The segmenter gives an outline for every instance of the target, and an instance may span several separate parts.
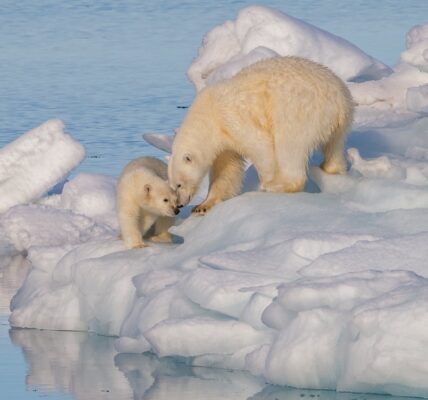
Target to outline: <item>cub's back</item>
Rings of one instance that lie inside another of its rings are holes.
[[[154,157],[150,157],[142,157],[135,159],[128,163],[122,172],[120,179],[131,172],[135,171],[139,169],[144,169],[148,171],[148,172],[157,176],[163,180],[167,180],[168,176],[167,175],[167,164],[160,160]]]

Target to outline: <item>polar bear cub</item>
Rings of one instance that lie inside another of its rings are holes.
[[[169,165],[169,180],[171,187],[178,192],[180,205],[186,205],[194,195],[204,176],[210,171],[210,186],[206,200],[193,210],[202,215],[219,202],[230,198],[239,193],[245,168],[244,159],[248,160],[254,165],[259,177],[261,190],[272,192],[297,192],[303,190],[307,177],[308,160],[314,150],[321,149],[325,159],[320,167],[327,173],[343,175],[346,171],[346,161],[343,153],[346,134],[352,124],[354,104],[347,86],[328,68],[306,59],[297,57],[276,57],[261,61],[243,69],[235,76],[207,87],[198,93],[174,140]]]
[[[174,217],[179,211],[175,192],[171,190],[167,182],[167,164],[153,157],[140,157],[129,162],[120,175],[117,188],[117,209],[121,235],[127,248],[137,248],[146,246],[143,238],[153,226],[154,230],[151,240],[162,242],[171,242],[171,237],[167,229],[174,223]]]

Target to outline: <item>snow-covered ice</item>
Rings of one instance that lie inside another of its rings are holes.
[[[26,203],[39,197],[60,181],[75,167],[81,162],[84,156],[84,148],[69,135],[64,132],[64,124],[59,120],[50,120],[21,136],[16,140],[0,149],[0,213],[15,205]]]
[[[285,22],[289,25],[288,42],[298,44],[296,52],[312,51],[314,38],[321,38],[319,61],[335,60],[353,81],[363,76],[382,79],[349,83],[358,101],[358,116],[346,148],[350,172],[345,176],[327,175],[315,165],[319,157],[315,153],[306,192],[294,194],[256,193],[257,180],[253,167],[247,169],[244,194],[216,206],[206,217],[182,217],[172,229],[176,242],[171,245],[151,244],[149,248],[127,251],[118,237],[114,209],[114,177],[82,174],[65,183],[62,192],[43,198],[35,204],[14,206],[0,216],[0,250],[11,257],[19,251],[26,251],[33,267],[12,301],[11,325],[17,327],[90,331],[118,337],[115,343],[118,353],[142,353],[150,351],[160,356],[186,357],[188,365],[243,370],[259,378],[253,393],[263,390],[263,382],[304,388],[428,397],[428,344],[426,332],[428,321],[428,118],[425,111],[426,71],[423,57],[427,50],[426,35],[428,24],[411,29],[407,37],[407,47],[393,73],[383,78],[386,68],[348,43],[288,16],[260,7],[245,8],[234,23],[229,21],[209,33],[198,58],[207,62],[199,72],[207,79],[225,66],[243,68],[251,57],[245,57],[256,48],[255,58],[280,49],[260,50],[269,33],[279,33],[274,45],[284,37]],[[139,385],[153,385],[152,372],[169,359],[154,360],[146,370],[120,361],[133,356],[120,354],[115,358],[120,369],[131,376],[134,370],[146,377]],[[170,150],[172,138],[150,133],[145,139],[164,150]],[[167,394],[175,382],[168,377],[158,383]],[[217,52],[227,37],[235,47],[226,47],[223,56]],[[255,45],[250,49],[237,42],[238,36]],[[234,56],[243,55],[242,63]],[[339,59],[338,53],[349,55]]]
[[[372,107],[383,110],[403,113],[405,111],[422,115],[426,115],[428,108],[428,23],[414,27],[406,34],[406,50],[400,55],[400,61],[394,68],[393,73],[376,81],[370,81],[359,83],[351,84],[350,88],[355,101],[360,105]]]
[[[228,21],[214,28],[206,34],[197,56],[188,70],[188,75],[198,91],[208,84],[232,76],[245,66],[262,59],[278,55],[291,55],[305,57],[321,63],[328,66],[343,79],[349,81],[358,81],[376,79],[389,75],[392,71],[388,66],[368,55],[356,46],[346,40],[284,13],[262,6],[249,6],[240,11],[235,21]]]

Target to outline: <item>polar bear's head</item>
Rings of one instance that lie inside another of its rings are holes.
[[[140,206],[145,210],[155,215],[173,217],[179,213],[179,209],[177,205],[177,194],[169,187],[167,182],[160,179],[152,180],[144,185],[142,189],[142,193],[140,196]]]
[[[196,192],[202,180],[207,172],[208,168],[196,152],[183,151],[179,148],[174,148],[168,165],[168,178],[171,189],[177,192],[179,206],[183,206],[189,203]]]

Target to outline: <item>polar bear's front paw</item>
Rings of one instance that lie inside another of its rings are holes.
[[[212,207],[209,207],[209,208],[201,204],[197,206],[192,209],[192,213],[198,215],[198,216],[202,216],[206,214],[209,210]]]
[[[194,207],[192,211],[192,213],[198,215],[198,216],[202,216],[204,215],[213,207],[219,202],[210,200],[204,202],[199,205]]]

